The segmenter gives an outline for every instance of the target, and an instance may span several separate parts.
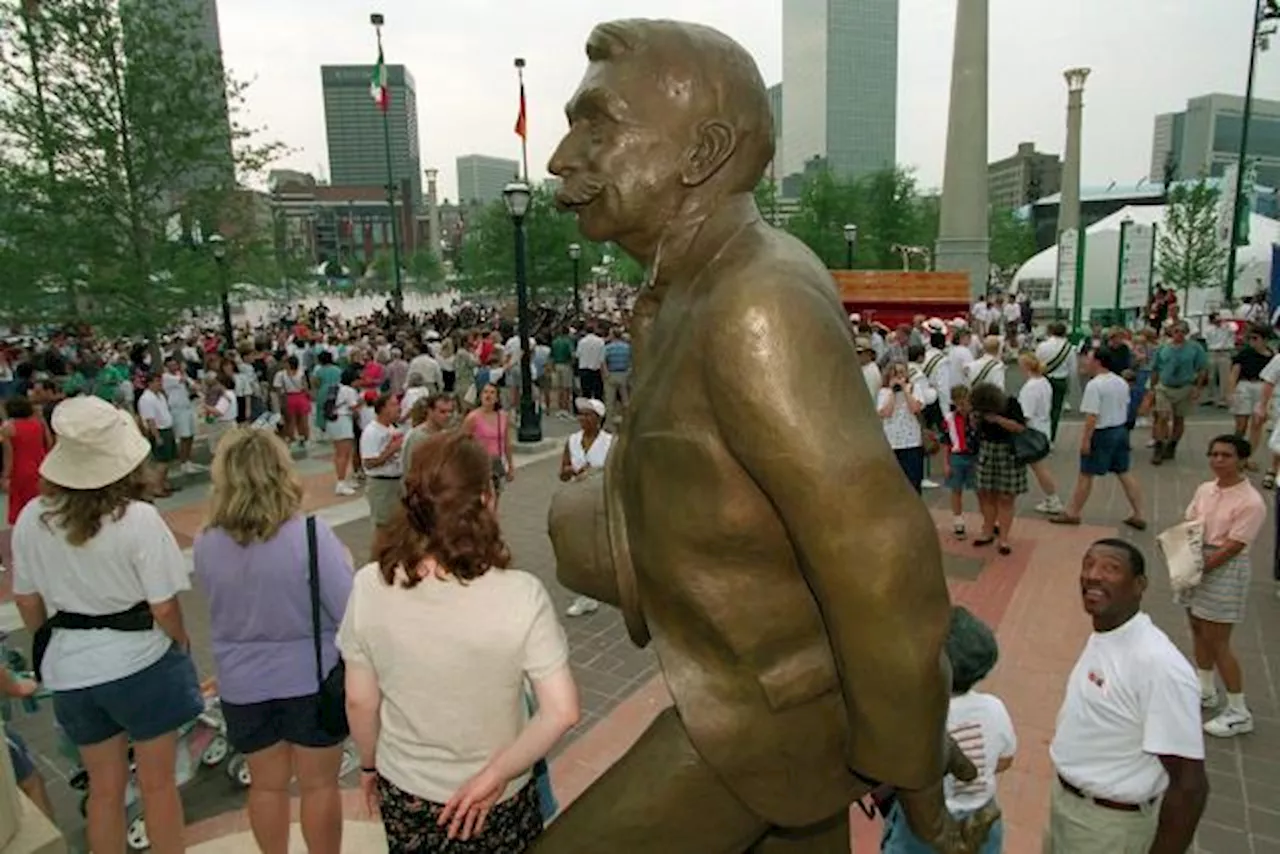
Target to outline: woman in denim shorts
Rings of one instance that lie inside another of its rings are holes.
[[[55,718],[69,740],[76,745],[88,776],[87,832],[90,851],[119,852],[125,848],[125,798],[130,779],[130,744],[152,848],[158,854],[183,851],[184,817],[175,778],[178,729],[201,713],[203,705],[177,595],[190,587],[179,544],[154,506],[141,500],[147,487],[145,464],[151,448],[129,415],[94,396],[66,399],[54,411],[51,425],[59,440],[40,468],[47,492],[24,509],[13,530],[15,601],[26,628],[33,633],[36,670],[53,694]]]

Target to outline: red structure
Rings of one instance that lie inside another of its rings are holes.
[[[844,306],[849,313],[859,313],[864,321],[882,323],[891,328],[902,323],[910,324],[916,315],[946,319],[967,315],[970,309],[969,296],[969,279],[967,274],[958,272],[896,271],[843,271],[832,271]]]

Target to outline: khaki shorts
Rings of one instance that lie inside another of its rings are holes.
[[[1231,411],[1234,416],[1252,416],[1257,406],[1262,400],[1263,385],[1262,381],[1253,381],[1243,380],[1237,383],[1231,403]]]
[[[1155,405],[1155,412],[1160,415],[1171,415],[1176,418],[1185,418],[1192,408],[1191,396],[1195,386],[1190,385],[1174,388],[1161,385],[1156,388]]]
[[[569,364],[553,364],[552,380],[553,388],[560,390],[572,390],[574,378],[573,366]]]

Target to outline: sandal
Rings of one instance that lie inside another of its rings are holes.
[[[1081,524],[1081,518],[1078,516],[1071,516],[1064,513],[1061,513],[1050,517],[1046,520],[1052,524],[1077,526]]]
[[[1142,531],[1146,530],[1149,524],[1143,519],[1135,517],[1128,517],[1122,523],[1135,530]]]
[[[995,535],[984,535],[972,541],[972,545],[976,547],[980,547],[989,545],[995,541]]]
[[[1000,555],[1005,556],[1010,555],[1012,551],[1012,547],[1006,543],[1001,543],[998,547],[997,551]]]

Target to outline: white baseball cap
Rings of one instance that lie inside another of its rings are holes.
[[[606,408],[601,400],[582,397],[575,399],[575,409],[579,412],[589,411],[595,413],[600,419],[604,419],[606,412]]]

